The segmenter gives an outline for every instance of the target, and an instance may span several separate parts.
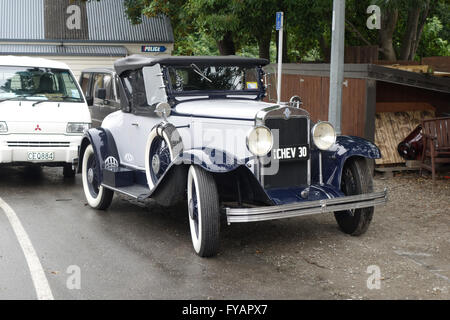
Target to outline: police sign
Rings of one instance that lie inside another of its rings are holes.
[[[164,46],[142,46],[141,48],[141,52],[152,53],[161,53],[166,51],[166,47]]]

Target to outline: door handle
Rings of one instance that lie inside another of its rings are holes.
[[[140,125],[137,123],[133,123],[130,125],[138,127]]]

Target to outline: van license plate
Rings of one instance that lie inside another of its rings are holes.
[[[54,159],[54,152],[28,152],[28,156],[27,157],[29,161],[53,161]]]

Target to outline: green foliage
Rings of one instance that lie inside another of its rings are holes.
[[[439,36],[444,27],[438,17],[434,16],[434,17],[427,19],[427,22],[424,28],[420,46],[417,53],[419,57],[436,56],[450,56],[450,45],[448,40],[443,40]]]
[[[183,55],[218,55],[217,42],[223,39],[225,34],[231,34],[237,54],[255,57],[259,56],[258,46],[263,42],[270,41],[270,58],[273,63],[276,59],[276,51],[275,12],[280,11],[285,12],[285,28],[287,34],[288,59],[293,62],[323,60],[331,44],[332,0],[166,0],[125,0],[125,11],[133,23],[140,23],[142,14],[152,17],[161,14],[167,15],[171,20],[176,40],[174,54]],[[400,13],[393,39],[395,49],[398,53],[402,44],[409,8],[422,5],[426,2],[422,0],[346,0],[346,17],[347,23],[346,44],[351,46],[372,44],[377,46],[379,39],[378,30],[369,30],[366,26],[368,15],[366,11],[368,6],[372,4],[380,5],[385,10],[396,8]],[[421,56],[434,55],[448,55],[448,44],[450,36],[450,2],[446,0],[432,0],[431,17],[426,24],[417,54]]]
[[[259,56],[259,49],[257,44],[247,44],[249,45],[244,45],[237,51],[237,55],[247,57],[258,58]],[[274,62],[276,61],[277,53],[276,42],[272,41],[271,40],[269,54],[270,52],[270,61]]]
[[[450,41],[450,1],[445,1],[443,0],[438,2],[438,4],[433,8],[435,9],[433,13],[434,16],[438,17],[442,24],[442,29],[439,33],[439,37],[443,39],[444,40]]]
[[[220,55],[214,40],[204,32],[194,32],[190,34],[178,39],[175,43],[175,47],[173,53],[175,55],[188,55],[186,56],[195,55]]]

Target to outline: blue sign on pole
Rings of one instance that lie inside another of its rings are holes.
[[[282,28],[283,24],[283,12],[277,12],[276,15],[276,30],[280,30]]]

